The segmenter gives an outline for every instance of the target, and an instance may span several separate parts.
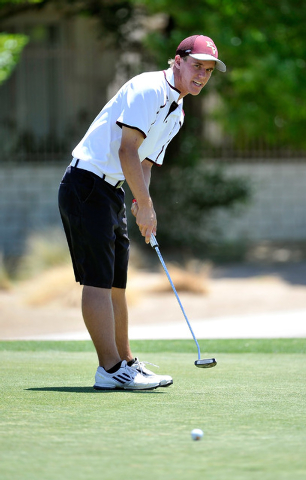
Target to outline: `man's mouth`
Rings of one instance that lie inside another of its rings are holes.
[[[194,81],[193,82],[194,84],[199,87],[202,87],[202,83]]]

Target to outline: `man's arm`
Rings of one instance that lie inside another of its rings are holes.
[[[145,160],[141,162],[141,164],[145,181],[146,184],[149,190],[149,188],[151,177],[151,170],[153,163],[145,159]],[[137,216],[138,208],[138,204],[136,199],[134,199],[132,204],[131,207],[131,212],[135,217]]]
[[[124,176],[137,202],[138,210],[136,214],[136,221],[141,233],[145,238],[146,243],[150,243],[150,239],[152,232],[155,236],[157,222],[152,200],[149,193],[149,189],[151,166],[146,160],[145,166],[141,164],[138,153],[138,150],[144,139],[143,134],[136,129],[122,126],[122,138],[119,150],[119,156]]]
[[[141,164],[145,181],[146,184],[148,189],[149,189],[151,177],[151,170],[153,163],[145,159]]]

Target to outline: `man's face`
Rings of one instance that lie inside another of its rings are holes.
[[[210,78],[212,73],[215,68],[215,61],[205,60],[198,60],[193,58],[189,56],[184,59],[177,55],[175,58],[175,65],[179,72],[175,80],[175,86],[181,93],[180,97],[183,97],[190,93],[192,95],[198,95],[206,84]]]

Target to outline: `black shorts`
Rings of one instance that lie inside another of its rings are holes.
[[[93,173],[73,167],[68,167],[59,188],[59,208],[72,260],[76,281],[83,285],[110,289],[111,287],[126,288],[129,251],[129,241],[127,230],[126,210],[124,202],[124,190],[112,186]]]

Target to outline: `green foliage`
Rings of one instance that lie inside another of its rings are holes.
[[[127,42],[127,25],[131,18],[133,10],[133,5],[131,1],[127,0],[82,0],[78,1],[72,0],[16,0],[10,1],[4,0],[0,1],[0,19],[12,17],[14,15],[28,11],[35,11],[50,6],[58,11],[58,13],[67,16],[74,16],[78,15],[82,16],[93,17],[98,20],[100,27],[100,37],[107,41],[108,43],[112,42],[118,47],[124,48]]]
[[[304,85],[306,66],[306,45],[304,41],[304,26],[306,22],[306,9],[303,3],[298,0],[259,0],[254,3],[241,0],[194,0],[190,9],[184,0],[112,0],[90,0],[76,2],[72,0],[0,0],[0,19],[22,11],[44,7],[52,3],[60,10],[71,15],[88,15],[100,19],[101,35],[110,35],[123,50],[129,48],[127,41],[134,24],[130,23],[135,7],[147,11],[148,15],[163,13],[169,16],[168,25],[161,31],[150,34],[145,41],[145,45],[164,69],[165,59],[173,57],[177,45],[184,37],[197,33],[202,33],[212,37],[218,46],[220,58],[227,64],[228,70],[226,74],[215,73],[209,85],[218,91],[222,100],[221,106],[216,108],[213,115],[223,127],[225,133],[231,137],[235,147],[240,148],[249,140],[260,140],[264,146],[290,147],[296,149],[306,149],[306,137],[304,133],[306,125],[306,92]],[[5,61],[14,66],[16,62],[8,61],[8,51],[0,55],[0,62]]]
[[[31,4],[38,4],[43,2],[44,0],[6,0],[0,0],[0,6],[9,6],[14,5]]]
[[[0,84],[4,82],[10,75],[14,69],[18,62],[23,49],[28,42],[28,38],[26,35],[18,34],[14,34],[0,33]]]
[[[303,39],[306,19],[306,9],[303,3],[298,0],[281,0],[277,3],[273,0],[259,0],[255,2],[245,2],[241,0],[194,0],[190,9],[186,8],[186,0],[141,0],[134,3],[146,6],[149,13],[163,12],[170,15],[169,25],[165,31],[152,34],[146,40],[147,47],[151,48],[159,62],[164,65],[165,55],[173,57],[176,47],[182,38],[197,33],[202,33],[213,38],[218,48],[220,58],[226,63],[228,70],[226,74],[214,73],[214,84],[222,99],[222,108],[215,112],[215,116],[223,125],[224,131],[232,136],[238,148],[246,138],[255,140],[260,138],[266,145],[289,146],[295,148],[306,149],[305,129],[306,125],[306,91],[304,87],[306,67],[306,46]]]

